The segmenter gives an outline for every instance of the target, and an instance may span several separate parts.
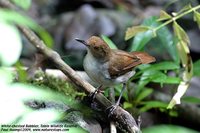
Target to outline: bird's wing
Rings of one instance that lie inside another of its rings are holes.
[[[145,64],[150,63],[156,60],[155,59],[155,58],[144,52],[133,52],[129,53],[119,50],[113,50],[112,54],[114,54],[115,55],[110,57],[109,69],[109,73],[111,78],[115,78],[116,77],[124,74],[130,71],[135,67],[141,64]]]

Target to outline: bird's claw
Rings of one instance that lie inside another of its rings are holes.
[[[93,102],[96,97],[97,94],[100,93],[104,93],[103,89],[102,91],[101,88],[102,90],[102,85],[101,85],[92,93],[90,93],[88,97],[93,100],[91,101]]]
[[[108,112],[108,118],[110,118],[114,113],[114,112],[118,106],[119,105],[114,104],[116,105],[111,105],[110,107],[106,108],[106,112]]]
[[[93,91],[95,92],[89,94],[88,96],[91,100],[93,102],[95,98],[97,93],[98,93],[98,90]]]

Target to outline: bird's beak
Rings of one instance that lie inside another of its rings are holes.
[[[87,42],[84,40],[80,40],[82,39],[75,38],[75,40],[85,45],[86,46],[88,46]]]

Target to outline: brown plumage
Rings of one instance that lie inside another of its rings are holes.
[[[131,72],[133,68],[141,64],[145,64],[150,63],[155,61],[155,58],[144,52],[128,52],[121,50],[116,50],[109,48],[108,44],[101,39],[101,38],[95,36],[91,36],[87,41],[84,41],[79,39],[75,39],[78,41],[86,45],[88,49],[88,53],[85,58],[84,61],[84,67],[89,76],[93,79],[100,84],[107,84],[109,85],[113,83],[110,82],[127,82],[124,80],[127,80],[132,75],[127,75],[127,73]],[[130,76],[127,78],[123,78],[120,76]],[[118,77],[120,77],[120,80],[117,80]],[[110,80],[109,83],[108,82],[107,80]]]
[[[113,52],[111,53],[115,55],[110,57],[109,70],[110,76],[113,77],[119,76],[124,74],[130,71],[135,67],[141,64],[145,64],[150,63],[155,61],[155,58],[151,56],[144,52],[132,52],[128,53],[124,51],[120,50],[112,50]]]

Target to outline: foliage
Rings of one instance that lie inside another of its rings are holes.
[[[186,5],[182,10],[177,13],[173,13],[173,17],[164,11],[160,11],[160,18],[153,17],[145,20],[144,21],[141,26],[135,26],[128,28],[125,37],[125,41],[133,37],[134,37],[133,43],[129,49],[131,51],[140,50],[144,50],[145,46],[153,39],[157,41],[168,52],[172,59],[172,61],[168,62],[162,62],[154,64],[149,65],[144,67],[139,67],[140,71],[133,77],[132,76],[131,81],[137,79],[136,84],[137,82],[138,86],[136,93],[136,98],[143,93],[145,86],[150,82],[154,82],[162,84],[160,85],[167,84],[179,84],[178,88],[176,93],[169,104],[167,108],[172,108],[176,104],[180,104],[180,100],[186,91],[189,85],[189,81],[190,81],[193,75],[193,71],[197,73],[194,75],[198,75],[198,67],[195,66],[199,64],[196,62],[193,70],[193,64],[191,59],[190,54],[189,48],[190,42],[189,38],[184,30],[176,21],[178,19],[185,15],[186,15],[192,12],[194,13],[194,19],[199,26],[200,15],[197,11],[200,7],[200,6],[192,7],[190,5]],[[173,23],[174,36],[170,33],[166,26],[170,23]],[[179,72],[179,75],[182,75],[182,78],[178,77],[178,75],[174,77],[168,76],[166,72],[169,72],[172,71],[175,73]],[[184,71],[180,70],[182,65]],[[161,21],[166,21],[163,23],[159,22]],[[151,93],[147,91],[149,94]],[[181,60],[181,65],[180,63]],[[147,96],[149,95],[144,95]]]
[[[198,61],[194,62],[194,67],[193,72],[194,76],[200,76],[200,58]]]
[[[111,49],[118,49],[116,45],[111,41],[113,40],[110,40],[107,36],[103,35],[101,36],[104,41],[108,44]]]

